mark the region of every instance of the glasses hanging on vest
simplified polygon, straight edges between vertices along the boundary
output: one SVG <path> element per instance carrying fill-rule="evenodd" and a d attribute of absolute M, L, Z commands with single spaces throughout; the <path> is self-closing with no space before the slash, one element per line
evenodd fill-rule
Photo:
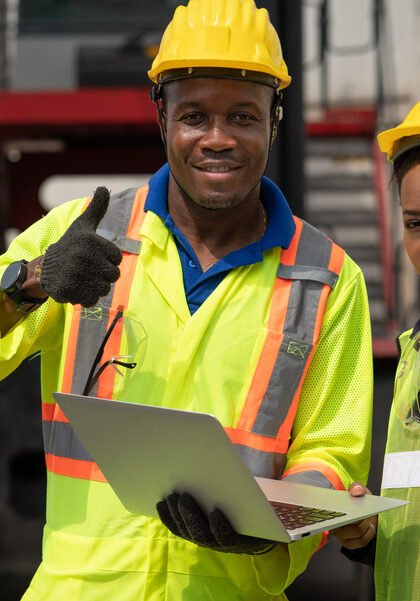
<path fill-rule="evenodd" d="M 399 368 L 395 378 L 394 393 L 394 407 L 397 417 L 406 428 L 412 431 L 420 432 L 420 335 L 418 332 L 415 336 L 410 338 L 406 344 L 402 352 L 399 364 Z"/>
<path fill-rule="evenodd" d="M 125 315 L 122 308 L 108 311 L 108 325 L 104 335 L 99 345 L 83 390 L 84 395 L 93 394 L 106 397 L 111 396 L 113 390 L 117 395 L 122 386 L 122 381 L 128 370 L 134 370 L 144 357 L 146 347 L 147 337 L 143 327 L 138 321 Z"/>

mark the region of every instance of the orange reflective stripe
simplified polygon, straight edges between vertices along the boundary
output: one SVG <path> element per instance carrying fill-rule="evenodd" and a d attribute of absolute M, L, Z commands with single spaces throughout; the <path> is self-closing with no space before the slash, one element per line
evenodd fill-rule
<path fill-rule="evenodd" d="M 332 468 L 328 466 L 323 463 L 314 461 L 310 461 L 297 465 L 289 469 L 283 473 L 283 478 L 290 475 L 312 470 L 317 471 L 323 474 L 327 480 L 331 483 L 336 490 L 345 490 L 345 487 L 336 472 Z"/>
<path fill-rule="evenodd" d="M 76 311 L 76 307 L 80 309 L 81 305 L 76 305 L 72 307 L 73 314 L 71 318 L 71 324 L 66 352 L 66 357 L 62 383 L 61 388 L 61 392 L 71 392 L 72 386 L 72 375 L 73 371 L 72 367 L 74 364 L 76 354 L 80 317 L 80 310 Z M 84 211 L 90 202 L 92 197 L 89 197 L 84 206 Z"/>
<path fill-rule="evenodd" d="M 333 244 L 332 246 L 330 259 L 328 267 L 330 270 L 337 274 L 339 274 L 341 271 L 345 256 L 345 252 L 339 245 Z"/>
<path fill-rule="evenodd" d="M 312 558 L 315 554 L 316 553 L 324 547 L 328 541 L 329 535 L 329 531 L 324 531 L 322 534 L 320 543 L 316 549 L 312 553 L 310 558 L 312 559 Z"/>
<path fill-rule="evenodd" d="M 81 452 L 80 444 L 68 444 L 63 441 L 66 457 L 52 454 L 46 447 L 46 462 L 48 471 L 66 476 L 106 482 L 106 479 L 96 464 L 89 459 L 77 458 L 71 456 Z M 131 286 L 139 258 L 135 252 L 129 252 L 122 249 L 123 258 L 120 267 L 121 274 L 110 295 L 104 301 L 105 312 L 111 305 L 122 310 L 128 306 Z M 72 309 L 71 326 L 69 335 L 61 390 L 65 392 L 71 392 L 74 382 L 76 361 L 81 361 L 77 349 L 82 343 L 80 337 L 82 312 L 79 305 Z M 68 424 L 60 433 L 60 438 L 68 436 L 71 428 L 66 417 L 58 405 L 44 403 L 42 409 L 47 445 L 52 443 L 52 451 L 58 451 L 60 445 L 54 442 L 54 435 L 58 435 L 58 424 L 54 427 L 54 422 Z M 128 230 L 122 233 L 127 239 L 138 240 L 140 231 L 144 218 L 144 204 L 148 191 L 148 187 L 138 190 L 131 204 L 131 214 L 128 219 L 129 223 Z M 114 370 L 105 370 L 98 380 L 97 397 L 112 398 L 115 374 Z M 122 329 L 122 321 L 118 321 L 107 343 L 105 351 L 110 356 L 119 354 Z M 111 314 L 107 320 L 107 328 L 115 316 Z M 120 210 L 119 219 L 125 215 Z M 73 434 L 69 440 L 76 441 Z M 53 439 L 49 440 L 48 436 L 50 432 Z M 112 215 L 108 220 L 112 225 Z"/>
<path fill-rule="evenodd" d="M 291 281 L 282 279 L 276 278 L 268 323 L 268 333 L 251 384 L 241 415 L 238 421 L 238 429 L 251 430 L 255 421 L 272 373 L 283 338 L 282 334 L 286 317 L 291 288 Z M 294 264 L 303 223 L 299 220 L 295 220 L 296 231 L 289 247 L 281 250 L 281 262 L 290 265 Z"/>
<path fill-rule="evenodd" d="M 313 340 L 315 343 L 318 339 L 321 331 L 323 320 L 323 318 L 330 290 L 328 286 L 324 286 L 321 293 L 317 317 L 315 324 Z M 341 271 L 345 256 L 344 250 L 334 243 L 332 246 L 330 259 L 328 269 L 339 275 Z"/>
<path fill-rule="evenodd" d="M 55 403 L 42 403 L 42 421 L 58 421 L 68 423 L 68 420 L 64 414 L 59 406 Z"/>
<path fill-rule="evenodd" d="M 287 249 L 282 249 L 280 258 L 281 262 L 287 265 L 294 265 L 296 261 L 296 257 L 303 226 L 303 223 L 300 219 L 294 218 L 296 229 L 295 233 L 289 246 Z"/>
<path fill-rule="evenodd" d="M 319 338 L 321 330 L 326 306 L 330 292 L 330 288 L 326 285 L 324 285 L 321 292 L 313 334 L 312 341 L 314 345 L 310 353 L 298 387 L 297 389 L 288 414 L 279 431 L 280 438 L 285 438 L 291 431 L 296 414 L 302 387 L 305 378 L 315 351 L 315 345 Z M 337 245 L 333 244 L 328 268 L 338 274 L 340 273 L 344 259 L 345 254 L 343 249 Z"/>
<path fill-rule="evenodd" d="M 268 332 L 241 414 L 237 426 L 239 430 L 252 430 L 259 411 L 273 371 L 283 339 L 283 331 L 289 303 L 292 281 L 276 277 L 268 324 Z M 292 266 L 295 262 L 300 238 L 303 226 L 303 222 L 299 219 L 295 219 L 296 230 L 289 247 L 281 251 L 280 262 Z M 270 438 L 265 437 L 267 448 L 260 448 L 269 452 Z M 279 434 L 280 439 L 287 428 L 285 426 Z"/>
<path fill-rule="evenodd" d="M 137 255 L 123 251 L 123 259 L 120 265 L 120 276 L 115 284 L 113 298 L 118 303 L 118 307 L 124 309 L 128 306 L 132 282 L 134 278 L 138 260 Z M 130 222 L 129 228 L 127 232 L 127 237 L 138 238 L 145 215 L 144 210 L 144 204 L 147 196 L 148 188 L 141 188 L 137 192 L 133 205 L 132 214 L 133 218 Z M 116 374 L 113 369 L 107 369 L 101 375 L 98 380 L 97 396 L 101 398 L 112 398 Z M 120 320 L 116 325 L 112 335 L 108 340 L 105 349 L 105 356 L 117 356 L 120 348 L 123 324 Z M 112 321 L 113 317 L 111 314 L 108 321 L 108 328 Z"/>
<path fill-rule="evenodd" d="M 101 482 L 108 482 L 99 468 L 94 462 L 61 457 L 49 454 L 44 457 L 46 457 L 46 464 L 48 471 L 62 476 L 73 477 Z"/>
<path fill-rule="evenodd" d="M 344 251 L 320 232 L 299 219 L 295 217 L 296 231 L 289 248 L 282 251 L 268 322 L 268 331 L 236 429 L 226 429 L 232 442 L 242 447 L 241 454 L 246 457 L 245 447 L 260 452 L 255 462 L 252 453 L 245 458 L 250 468 L 255 467 L 257 471 L 254 475 L 267 475 L 259 473 L 264 469 L 268 475 L 272 466 L 274 453 L 287 454 L 293 423 L 296 415 L 302 387 L 320 335 L 326 306 L 330 292 L 341 270 L 345 255 Z M 336 487 L 343 487 L 333 470 L 322 467 Z M 298 314 L 295 307 L 302 307 L 308 310 Z M 312 253 L 310 248 L 315 248 L 316 252 Z M 315 287 L 312 282 L 319 285 Z"/>
<path fill-rule="evenodd" d="M 116 372 L 112 369 L 107 369 L 98 377 L 97 392 L 96 396 L 100 398 L 112 398 L 112 394 Z M 105 346 L 104 351 L 105 356 L 110 357 L 119 355 L 119 351 L 122 333 L 122 322 L 120 319 L 116 324 L 112 333 Z M 125 277 L 125 270 L 126 262 L 124 259 L 120 265 L 120 273 L 121 273 L 119 281 Z M 115 316 L 111 314 L 108 317 L 107 329 L 109 327 Z M 117 309 L 122 310 L 127 306 L 126 304 L 122 305 L 120 304 Z M 114 291 L 114 300 L 116 297 Z"/>
<path fill-rule="evenodd" d="M 259 411 L 261 403 L 268 385 L 277 357 L 283 338 L 282 332 L 286 316 L 291 286 L 291 282 L 276 278 L 274 286 L 273 298 L 270 311 L 267 335 L 264 344 L 241 415 L 238 421 L 238 428 L 242 430 L 251 430 Z"/>
<path fill-rule="evenodd" d="M 276 438 L 267 437 L 247 431 L 233 428 L 225 428 L 225 431 L 233 444 L 238 444 L 252 447 L 252 448 L 269 453 L 279 453 L 283 454 L 287 452 L 289 444 L 289 440 L 283 440 Z"/>
<path fill-rule="evenodd" d="M 66 352 L 65 364 L 61 389 L 62 391 L 67 393 L 71 392 L 72 386 L 72 381 L 73 367 L 76 354 L 80 318 L 81 314 L 80 310 L 76 311 L 76 307 L 80 309 L 80 305 L 72 306 L 73 315 L 71 318 L 71 325 Z"/>

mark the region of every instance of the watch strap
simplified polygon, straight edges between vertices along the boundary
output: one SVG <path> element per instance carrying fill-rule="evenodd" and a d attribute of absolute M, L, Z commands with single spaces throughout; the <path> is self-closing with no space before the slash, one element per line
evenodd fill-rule
<path fill-rule="evenodd" d="M 27 276 L 27 267 L 28 261 L 23 259 L 15 263 L 21 263 L 21 269 L 12 289 L 2 289 L 8 298 L 16 304 L 16 310 L 20 312 L 28 313 L 42 305 L 48 298 L 48 296 L 39 298 L 40 297 L 33 297 L 22 288 Z"/>

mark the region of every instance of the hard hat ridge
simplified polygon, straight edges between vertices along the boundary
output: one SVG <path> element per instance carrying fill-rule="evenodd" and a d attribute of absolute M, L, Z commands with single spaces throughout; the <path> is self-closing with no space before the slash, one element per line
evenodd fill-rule
<path fill-rule="evenodd" d="M 178 6 L 171 21 L 163 34 L 159 51 L 148 73 L 150 79 L 155 83 L 159 83 L 163 73 L 179 69 L 200 68 L 213 69 L 216 77 L 218 69 L 231 69 L 249 72 L 263 73 L 277 79 L 273 87 L 282 89 L 288 86 L 291 80 L 282 53 L 281 45 L 276 31 L 271 23 L 266 8 L 257 9 L 254 0 L 190 0 L 187 6 Z M 197 78 L 197 71 L 189 73 Z"/>
<path fill-rule="evenodd" d="M 387 153 L 388 160 L 393 162 L 400 156 L 412 148 L 420 145 L 420 102 L 417 102 L 411 109 L 402 122 L 397 126 L 379 133 L 377 137 L 380 148 L 382 151 Z"/>

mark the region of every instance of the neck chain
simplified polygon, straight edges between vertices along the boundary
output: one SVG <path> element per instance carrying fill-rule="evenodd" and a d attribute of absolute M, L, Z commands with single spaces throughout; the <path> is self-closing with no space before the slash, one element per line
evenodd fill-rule
<path fill-rule="evenodd" d="M 267 215 L 266 210 L 262 202 L 260 200 L 260 221 L 262 216 L 262 221 L 263 227 L 261 235 L 258 237 L 260 238 L 263 236 L 266 230 L 267 226 Z M 214 259 L 207 263 L 203 265 L 201 265 L 201 268 L 203 272 L 207 271 L 210 267 L 217 263 L 217 262 L 220 258 L 214 258 Z"/>

